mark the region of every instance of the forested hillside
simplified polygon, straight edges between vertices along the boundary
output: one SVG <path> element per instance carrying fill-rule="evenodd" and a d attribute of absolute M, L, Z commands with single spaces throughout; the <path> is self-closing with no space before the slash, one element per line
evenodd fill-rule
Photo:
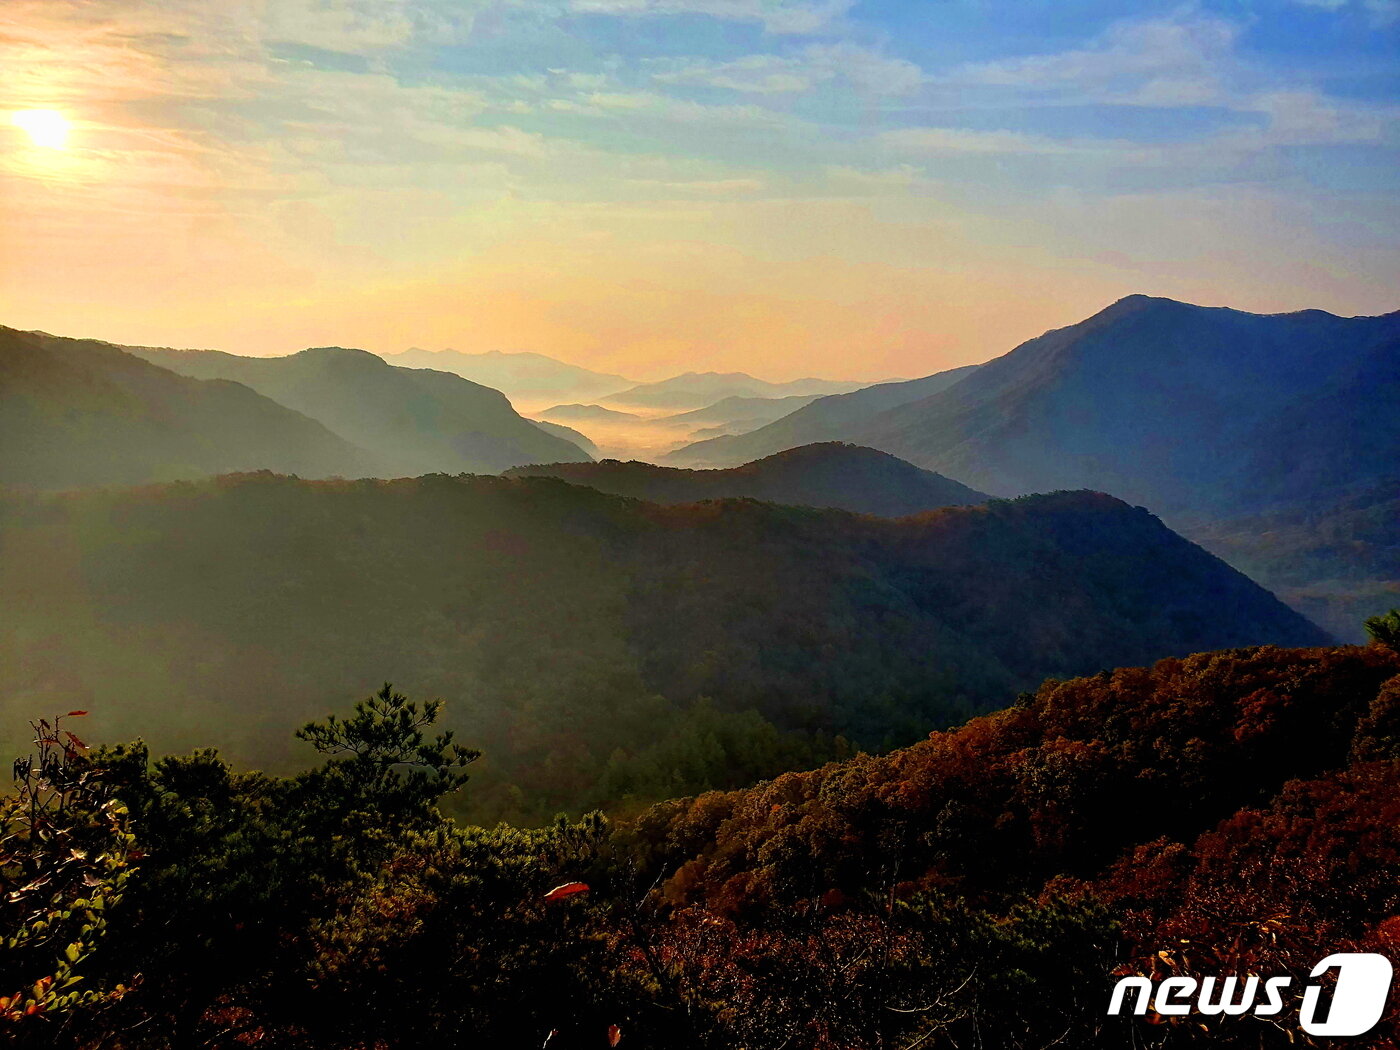
<path fill-rule="evenodd" d="M 1047 685 L 1013 707 L 899 752 L 787 775 L 751 790 L 665 803 L 646 814 L 624 836 L 627 855 L 655 878 L 670 915 L 681 986 L 713 996 L 736 1043 L 753 1046 L 906 1046 L 920 1033 L 934 1046 L 1122 1045 L 1313 1046 L 1296 1024 L 1301 987 L 1315 962 L 1336 951 L 1395 951 L 1400 892 L 1400 656 L 1393 647 L 1372 647 L 1283 651 L 1273 647 L 1209 653 Z M 1138 1021 L 1105 1016 L 1110 981 L 1131 972 L 1153 976 L 1288 975 L 1295 979 L 1281 1017 L 1150 1015 Z M 1392 1018 L 1364 1045 L 1389 1046 L 1396 1033 Z M 1386 638 L 1400 641 L 1400 617 L 1392 613 Z M 726 955 L 710 954 L 721 942 L 739 946 Z"/>
<path fill-rule="evenodd" d="M 696 443 L 666 458 L 683 466 L 728 466 L 812 440 L 842 440 L 876 448 L 999 496 L 1064 488 L 1093 488 L 1146 506 L 1191 538 L 1203 543 L 1340 636 L 1356 638 L 1360 621 L 1393 605 L 1400 590 L 1392 553 L 1400 544 L 1400 516 L 1384 517 L 1400 457 L 1400 313 L 1345 318 L 1314 309 L 1266 316 L 1134 294 L 1084 320 L 1030 340 L 948 384 L 940 376 L 824 399 L 751 434 Z M 910 397 L 917 384 L 934 384 L 936 389 Z M 1280 543 L 1271 521 L 1285 533 Z"/>
<path fill-rule="evenodd" d="M 154 761 L 142 745 L 88 753 L 73 734 L 82 713 L 37 725 L 40 750 L 0 810 L 11 873 L 25 875 L 0 906 L 22 936 L 0 948 L 0 1029 L 17 1047 L 179 1050 L 192 1045 L 410 1049 L 439 1045 L 678 1050 L 862 1050 L 1136 1046 L 1261 1050 L 1334 1045 L 1299 1029 L 1299 1004 L 1313 966 L 1332 952 L 1394 952 L 1400 944 L 1400 613 L 1375 626 L 1388 645 L 1287 650 L 1271 646 L 1210 652 L 1045 685 L 1010 708 L 881 757 L 863 755 L 746 789 L 667 802 L 620 826 L 595 816 L 534 831 L 451 826 L 435 808 L 459 789 L 476 790 L 477 753 L 437 733 L 438 710 L 385 688 L 345 718 L 322 718 L 298 732 L 320 763 L 290 779 L 238 772 L 209 751 Z M 1111 988 L 1123 976 L 1216 978 L 1239 973 L 1289 978 L 1278 1011 L 1107 1016 Z M 1394 1007 L 1359 1045 L 1388 1048 L 1398 1035 Z"/>
<path fill-rule="evenodd" d="M 0 622 L 0 665 L 6 669 L 5 731 L 10 742 L 31 711 L 82 706 L 100 740 L 144 735 L 161 750 L 216 742 L 238 762 L 288 769 L 287 729 L 389 678 L 415 694 L 449 699 L 449 722 L 488 749 L 477 811 L 537 819 L 557 810 L 735 784 L 841 752 L 840 735 L 871 748 L 904 741 L 996 706 L 1051 675 L 1074 674 L 1217 646 L 1317 642 L 1322 634 L 1257 586 L 1139 510 L 1097 493 L 1062 493 L 891 520 L 738 500 L 661 508 L 544 478 L 434 477 L 388 482 L 309 482 L 263 474 L 136 489 L 0 498 L 0 591 L 26 615 Z"/>
<path fill-rule="evenodd" d="M 990 498 L 951 479 L 918 468 L 876 450 L 835 443 L 807 445 L 728 470 L 692 470 L 657 466 L 639 461 L 547 464 L 515 468 L 505 473 L 509 476 L 548 476 L 607 492 L 667 504 L 685 503 L 718 498 L 749 498 L 791 505 L 838 508 L 863 513 L 894 517 L 950 506 L 980 503 Z"/>

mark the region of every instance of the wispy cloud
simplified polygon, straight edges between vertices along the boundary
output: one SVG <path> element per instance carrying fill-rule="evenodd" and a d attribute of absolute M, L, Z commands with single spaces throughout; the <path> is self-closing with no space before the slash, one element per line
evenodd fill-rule
<path fill-rule="evenodd" d="M 1400 139 L 1400 107 L 1368 105 L 1332 100 L 1312 90 L 1282 90 L 1263 93 L 1241 103 L 1241 107 L 1259 113 L 1267 122 L 1257 133 L 1244 133 L 1235 137 L 1243 141 L 1253 141 L 1262 146 L 1373 144 Z"/>
<path fill-rule="evenodd" d="M 890 57 L 871 49 L 847 43 L 809 45 L 794 55 L 757 54 L 723 62 L 700 60 L 669 60 L 659 63 L 663 68 L 651 75 L 655 81 L 668 84 L 716 87 L 738 92 L 773 94 L 804 92 L 824 83 L 842 82 L 859 91 L 880 95 L 904 95 L 916 90 L 926 78 L 920 67 L 904 59 Z"/>
<path fill-rule="evenodd" d="M 882 133 L 876 138 L 880 145 L 898 153 L 922 155 L 961 154 L 1034 154 L 1043 155 L 1076 153 L 1077 147 L 1067 142 L 1044 136 L 1001 130 L 986 131 L 943 127 L 912 127 Z"/>
<path fill-rule="evenodd" d="M 646 16 L 696 14 L 727 20 L 758 23 L 769 32 L 779 34 L 811 34 L 827 29 L 854 6 L 855 0 L 569 0 L 569 7 L 576 12 L 622 16 Z"/>
<path fill-rule="evenodd" d="M 650 189 L 656 189 L 688 195 L 713 196 L 746 196 L 761 192 L 765 189 L 765 182 L 757 178 L 732 178 L 728 179 L 685 181 L 671 181 L 652 179 L 641 179 L 631 180 L 634 185 Z"/>
<path fill-rule="evenodd" d="M 1400 19 L 1400 0 L 1293 0 L 1299 6 L 1316 8 L 1332 12 L 1339 12 L 1349 10 L 1359 10 L 1367 15 L 1377 24 L 1388 26 Z"/>
<path fill-rule="evenodd" d="M 545 104 L 553 110 L 580 116 L 616 118 L 641 117 L 676 125 L 702 125 L 714 127 L 773 127 L 791 122 L 783 114 L 759 106 L 705 104 L 647 91 L 610 91 L 582 94 L 574 97 L 551 99 Z"/>
<path fill-rule="evenodd" d="M 946 76 L 948 84 L 1006 88 L 1096 102 L 1171 107 L 1214 104 L 1227 94 L 1225 70 L 1239 32 L 1238 25 L 1223 19 L 1192 12 L 1169 17 L 1121 21 L 1086 47 L 1049 54 L 1002 59 L 965 65 Z"/>

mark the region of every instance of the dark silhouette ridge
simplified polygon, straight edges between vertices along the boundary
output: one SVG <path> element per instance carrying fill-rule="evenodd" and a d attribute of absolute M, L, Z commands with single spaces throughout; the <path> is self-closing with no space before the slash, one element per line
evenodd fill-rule
<path fill-rule="evenodd" d="M 738 467 L 725 470 L 687 470 L 634 461 L 607 460 L 589 464 L 564 463 L 520 467 L 507 472 L 509 476 L 548 476 L 619 495 L 670 504 L 721 498 L 752 498 L 776 503 L 832 508 L 895 517 L 951 506 L 985 502 L 989 497 L 957 482 L 872 449 L 832 442 L 799 447 Z"/>

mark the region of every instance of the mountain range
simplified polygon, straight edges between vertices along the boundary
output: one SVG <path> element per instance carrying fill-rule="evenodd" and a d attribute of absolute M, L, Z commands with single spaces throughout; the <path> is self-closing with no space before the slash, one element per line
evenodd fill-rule
<path fill-rule="evenodd" d="M 729 396 L 701 408 L 668 414 L 656 415 L 645 409 L 626 411 L 594 404 L 573 403 L 556 405 L 541 411 L 538 417 L 554 422 L 585 428 L 596 447 L 606 451 L 594 458 L 634 459 L 655 462 L 672 450 L 691 441 L 718 434 L 737 434 L 753 430 L 810 403 L 822 395 L 805 394 L 780 397 Z"/>
<path fill-rule="evenodd" d="M 885 410 L 932 395 L 956 383 L 976 369 L 974 365 L 947 370 L 921 379 L 877 384 L 846 393 L 826 395 L 764 426 L 740 435 L 718 436 L 689 444 L 665 457 L 662 461 L 668 465 L 712 468 L 733 466 L 805 444 L 848 440 L 863 421 Z"/>
<path fill-rule="evenodd" d="M 531 419 L 530 421 L 545 432 L 561 438 L 576 446 L 592 458 L 601 458 L 602 454 L 598 446 L 586 435 L 566 425 L 544 419 Z"/>
<path fill-rule="evenodd" d="M 1346 319 L 1319 311 L 1267 316 L 1133 295 L 1083 322 L 1025 343 L 939 394 L 885 411 L 859 427 L 872 444 L 1001 494 L 1084 486 L 1102 489 L 1173 515 L 1263 509 L 1299 495 L 1314 499 L 1317 481 L 1334 490 L 1396 464 L 1393 388 L 1372 382 L 1394 366 L 1400 343 L 1400 314 Z M 1325 418 L 1316 429 L 1328 435 L 1326 478 L 1316 470 L 1298 486 L 1298 465 L 1276 443 L 1322 413 Z M 1318 396 L 1339 388 L 1347 391 L 1346 423 L 1339 425 L 1336 397 Z M 1373 436 L 1386 447 L 1359 448 Z"/>
<path fill-rule="evenodd" d="M 534 422 L 519 416 L 501 393 L 447 372 L 392 366 L 366 352 L 329 346 L 278 358 L 246 358 L 215 352 L 131 347 L 0 329 L 1 482 L 44 487 L 157 481 L 260 468 L 310 477 L 501 471 L 515 466 L 584 462 L 596 456 L 657 459 L 671 467 L 730 468 L 810 443 L 850 442 L 887 453 L 994 496 L 1076 487 L 1105 491 L 1146 506 L 1265 584 L 1339 637 L 1356 638 L 1361 620 L 1400 602 L 1400 526 L 1394 513 L 1400 461 L 1400 314 L 1345 319 L 1318 310 L 1267 316 L 1133 295 L 1078 324 L 1046 333 L 987 363 L 831 395 L 799 387 L 849 387 L 824 380 L 771 385 L 740 373 L 695 373 L 619 391 L 645 419 L 600 405 L 556 406 L 555 411 L 598 431 L 593 441 L 557 418 Z M 749 432 L 696 442 L 668 455 L 676 435 L 695 423 L 741 428 L 745 414 L 778 412 L 793 402 L 802 407 Z M 677 478 L 614 466 L 598 474 L 637 492 L 664 492 Z M 699 400 L 704 407 L 673 411 L 675 404 Z"/>
<path fill-rule="evenodd" d="M 831 742 L 838 733 L 866 746 L 905 742 L 999 705 L 1045 679 L 1223 646 L 1318 643 L 1326 636 L 1271 595 L 1144 512 L 1100 493 L 1060 493 L 889 519 L 735 499 L 664 507 L 546 478 L 435 475 L 391 481 L 307 481 L 261 473 L 138 488 L 0 494 L 0 593 L 24 616 L 0 618 L 0 658 L 8 683 L 0 708 L 8 748 L 34 712 L 83 708 L 98 740 L 142 735 L 161 751 L 217 740 L 231 759 L 263 768 L 288 768 L 288 730 L 390 680 L 414 695 L 449 698 L 448 719 L 489 754 L 470 795 L 478 815 L 544 819 L 560 809 L 606 803 L 607 784 L 644 782 L 651 798 L 686 787 L 614 756 L 620 748 L 639 755 L 663 734 L 702 718 L 690 747 L 718 732 L 696 708 L 709 702 L 716 718 L 745 720 L 726 766 L 739 781 L 793 767 L 791 755 L 775 769 L 742 757 L 758 740 Z"/>
<path fill-rule="evenodd" d="M 387 465 L 368 450 L 355 446 L 320 423 L 236 382 L 196 380 L 156 366 L 110 344 L 0 327 L 0 484 L 45 488 L 138 483 L 259 469 L 313 477 L 376 474 Z"/>
<path fill-rule="evenodd" d="M 589 401 L 633 387 L 637 381 L 618 375 L 595 371 L 532 352 L 511 352 L 493 351 L 470 353 L 449 349 L 434 351 L 413 347 L 401 353 L 381 355 L 392 364 L 414 368 L 425 368 L 454 373 L 479 384 L 499 390 L 515 404 L 535 408 L 566 400 Z"/>
<path fill-rule="evenodd" d="M 1344 319 L 1321 311 L 1261 315 L 1137 295 L 1125 298 L 1083 322 L 1046 333 L 981 366 L 827 399 L 751 434 L 694 445 L 669 458 L 678 465 L 729 465 L 817 439 L 842 439 L 870 445 L 1002 496 L 1076 486 L 1105 490 L 1169 514 L 1256 510 L 1299 498 L 1313 499 L 1319 483 L 1333 489 L 1393 472 L 1400 433 L 1394 414 L 1400 313 Z"/>
<path fill-rule="evenodd" d="M 837 443 L 801 446 L 737 468 L 704 470 L 664 467 L 642 462 L 607 461 L 523 466 L 505 472 L 508 477 L 551 477 L 614 494 L 665 504 L 682 504 L 714 499 L 746 498 L 791 505 L 840 509 L 895 518 L 945 507 L 985 503 L 989 497 L 957 482 L 875 450 Z"/>
<path fill-rule="evenodd" d="M 249 358 L 212 351 L 124 346 L 0 328 L 0 429 L 5 455 L 0 458 L 0 483 L 55 488 L 95 484 L 128 484 L 260 469 L 305 476 L 399 476 L 437 471 L 487 473 L 526 463 L 591 458 L 581 434 L 548 423 L 538 424 L 519 416 L 502 394 L 448 373 L 394 367 L 364 351 L 334 347 L 318 348 L 279 358 Z"/>
<path fill-rule="evenodd" d="M 808 378 L 780 383 L 763 381 L 745 373 L 688 372 L 662 381 L 637 385 L 621 392 L 598 399 L 604 406 L 626 409 L 685 411 L 703 408 L 730 397 L 778 398 L 792 396 L 844 393 L 869 385 L 864 383 Z"/>
<path fill-rule="evenodd" d="M 818 394 L 795 394 L 778 397 L 756 397 L 730 396 L 702 408 L 662 417 L 656 421 L 660 424 L 699 433 L 746 433 L 781 418 L 826 395 Z"/>
<path fill-rule="evenodd" d="M 826 398 L 752 433 L 691 444 L 664 459 L 678 466 L 728 466 L 813 440 L 844 440 L 877 448 L 997 495 L 1087 486 L 1148 506 L 1188 535 L 1212 544 L 1343 637 L 1356 637 L 1361 619 L 1393 605 L 1400 592 L 1390 550 L 1400 544 L 1400 522 L 1385 519 L 1400 469 L 1400 313 L 1349 319 L 1314 310 L 1263 316 L 1139 295 L 1127 297 L 1081 323 L 1049 332 L 978 368 Z M 1266 521 L 1290 522 L 1287 546 L 1280 546 Z"/>
<path fill-rule="evenodd" d="M 543 418 L 562 423 L 633 423 L 644 418 L 636 414 L 612 409 L 598 405 L 578 403 L 558 404 L 542 410 L 537 414 Z"/>
<path fill-rule="evenodd" d="M 371 450 L 391 464 L 394 476 L 435 472 L 493 473 L 514 465 L 563 458 L 589 458 L 576 445 L 518 415 L 503 393 L 447 372 L 391 366 L 376 355 L 357 349 L 324 346 L 281 357 L 253 358 L 206 350 L 131 348 L 132 354 L 186 376 L 237 381 L 318 421 L 355 444 Z"/>

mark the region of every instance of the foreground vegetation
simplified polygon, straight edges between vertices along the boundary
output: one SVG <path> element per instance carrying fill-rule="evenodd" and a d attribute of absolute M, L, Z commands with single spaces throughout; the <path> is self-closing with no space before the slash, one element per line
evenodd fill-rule
<path fill-rule="evenodd" d="M 884 757 L 861 756 L 745 789 L 664 803 L 619 826 L 596 815 L 539 829 L 459 827 L 440 816 L 439 802 L 464 784 L 477 755 L 434 729 L 438 704 L 417 705 L 387 687 L 347 717 L 309 724 L 298 735 L 324 757 L 320 766 L 289 778 L 237 772 L 211 751 L 153 760 L 141 744 L 89 752 L 71 731 L 80 713 L 38 724 L 39 749 L 4 802 L 0 1027 L 15 1045 L 82 1048 L 279 1047 L 334 1050 L 465 1046 L 556 1047 L 832 1048 L 1305 1045 L 1295 1016 L 1106 1018 L 1107 993 L 1117 974 L 1296 974 L 1333 951 L 1396 949 L 1400 887 L 1400 616 L 1375 621 L 1370 647 L 1222 650 L 1048 685 L 1009 708 Z M 1371 1045 L 1394 1037 L 1393 1015 Z"/>

